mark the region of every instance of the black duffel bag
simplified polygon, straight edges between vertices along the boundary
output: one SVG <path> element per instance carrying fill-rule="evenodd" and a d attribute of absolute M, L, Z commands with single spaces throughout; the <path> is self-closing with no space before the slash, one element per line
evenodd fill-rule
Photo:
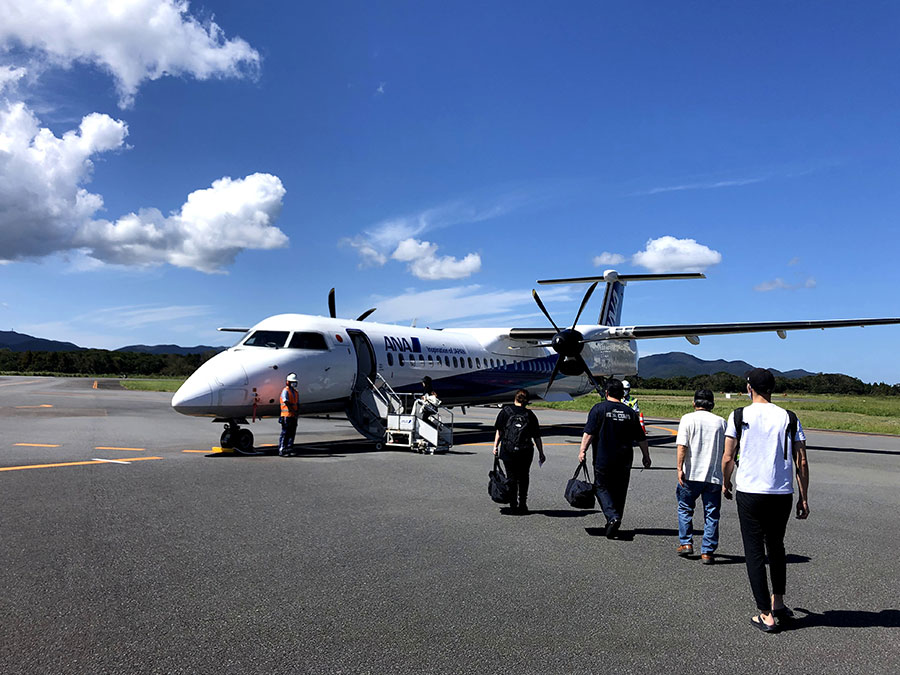
<path fill-rule="evenodd" d="M 585 462 L 581 462 L 578 466 L 574 475 L 567 483 L 565 493 L 565 498 L 572 507 L 583 509 L 590 509 L 594 508 L 595 502 L 595 495 L 593 482 L 592 482 Z M 579 479 L 579 475 L 583 470 L 586 480 Z"/>
<path fill-rule="evenodd" d="M 499 459 L 495 456 L 493 468 L 489 473 L 488 493 L 493 501 L 502 504 L 509 504 L 513 499 L 511 481 L 500 466 Z"/>

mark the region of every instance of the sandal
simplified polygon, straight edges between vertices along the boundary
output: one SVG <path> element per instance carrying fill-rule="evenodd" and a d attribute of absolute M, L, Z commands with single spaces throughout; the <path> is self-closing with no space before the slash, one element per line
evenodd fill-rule
<path fill-rule="evenodd" d="M 753 626 L 762 631 L 766 633 L 775 633 L 779 631 L 777 624 L 771 626 L 765 623 L 762 613 L 756 616 L 751 618 L 750 622 Z"/>

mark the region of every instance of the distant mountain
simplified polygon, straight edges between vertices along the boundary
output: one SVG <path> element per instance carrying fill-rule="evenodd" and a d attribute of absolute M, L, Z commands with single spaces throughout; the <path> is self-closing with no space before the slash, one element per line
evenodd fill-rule
<path fill-rule="evenodd" d="M 39 338 L 13 331 L 0 331 L 0 348 L 7 348 L 14 352 L 36 351 L 51 352 L 82 351 L 86 349 L 70 342 L 58 341 Z M 219 347 L 200 345 L 193 347 L 183 347 L 171 344 L 163 345 L 137 345 L 127 346 L 113 351 L 146 353 L 151 354 L 176 354 L 180 355 L 195 354 L 200 354 L 211 351 L 222 351 L 226 347 Z"/>
<path fill-rule="evenodd" d="M 669 353 L 646 356 L 639 359 L 638 372 L 639 376 L 645 378 L 667 378 L 681 376 L 692 377 L 698 375 L 710 375 L 720 372 L 724 372 L 739 376 L 743 376 L 755 366 L 743 361 L 729 361 L 721 360 L 707 361 L 682 352 Z M 800 369 L 783 372 L 770 368 L 774 375 L 789 378 L 797 378 L 816 374 Z"/>
<path fill-rule="evenodd" d="M 34 337 L 26 334 L 21 334 L 14 331 L 0 331 L 0 348 L 7 348 L 14 352 L 38 351 L 51 352 L 80 351 L 85 349 L 69 342 L 64 342 Z"/>
<path fill-rule="evenodd" d="M 196 354 L 202 354 L 211 351 L 221 351 L 227 348 L 221 346 L 217 347 L 205 345 L 200 345 L 192 347 L 183 347 L 172 344 L 166 344 L 162 345 L 133 345 L 124 347 L 114 350 L 120 352 L 132 352 L 152 354 L 156 355 L 173 354 L 181 355 Z"/>

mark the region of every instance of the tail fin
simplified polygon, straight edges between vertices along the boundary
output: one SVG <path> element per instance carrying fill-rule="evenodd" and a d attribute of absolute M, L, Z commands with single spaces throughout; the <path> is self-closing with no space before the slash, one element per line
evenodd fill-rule
<path fill-rule="evenodd" d="M 606 270 L 602 276 L 538 280 L 537 284 L 558 284 L 591 283 L 598 281 L 605 281 L 607 285 L 598 321 L 598 325 L 611 326 L 616 326 L 620 325 L 625 284 L 631 281 L 682 279 L 702 279 L 707 277 L 701 273 L 647 274 L 628 274 L 620 275 L 614 270 Z"/>
<path fill-rule="evenodd" d="M 607 282 L 606 289 L 598 320 L 598 324 L 604 326 L 620 326 L 625 285 L 622 281 L 616 280 L 611 282 Z"/>

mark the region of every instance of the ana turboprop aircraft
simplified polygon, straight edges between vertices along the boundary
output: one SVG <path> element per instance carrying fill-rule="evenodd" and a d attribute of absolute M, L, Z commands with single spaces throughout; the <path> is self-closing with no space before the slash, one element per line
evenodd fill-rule
<path fill-rule="evenodd" d="M 287 373 L 297 373 L 301 415 L 343 413 L 360 433 L 378 443 L 383 439 L 384 426 L 365 401 L 367 392 L 384 382 L 398 393 L 420 392 L 423 376 L 430 376 L 444 406 L 464 406 L 508 401 L 515 390 L 523 387 L 533 396 L 547 400 L 566 400 L 598 389 L 598 378 L 636 375 L 638 359 L 637 340 L 681 336 L 696 346 L 700 336 L 771 331 L 783 338 L 792 330 L 900 323 L 900 318 L 889 318 L 635 326 L 620 326 L 624 288 L 628 282 L 668 279 L 703 279 L 703 274 L 621 274 L 609 269 L 603 276 L 540 280 L 539 284 L 591 283 L 570 328 L 559 328 L 534 290 L 533 297 L 553 328 L 475 328 L 429 329 L 363 321 L 374 309 L 353 320 L 336 318 L 333 288 L 329 296 L 330 317 L 285 313 L 264 319 L 251 328 L 219 328 L 245 334 L 236 345 L 208 360 L 181 386 L 172 399 L 173 409 L 185 415 L 208 417 L 227 424 L 219 443 L 245 451 L 253 449 L 253 434 L 240 426 L 250 419 L 279 416 L 279 398 Z M 599 282 L 607 285 L 597 325 L 581 325 L 577 322 Z"/>

